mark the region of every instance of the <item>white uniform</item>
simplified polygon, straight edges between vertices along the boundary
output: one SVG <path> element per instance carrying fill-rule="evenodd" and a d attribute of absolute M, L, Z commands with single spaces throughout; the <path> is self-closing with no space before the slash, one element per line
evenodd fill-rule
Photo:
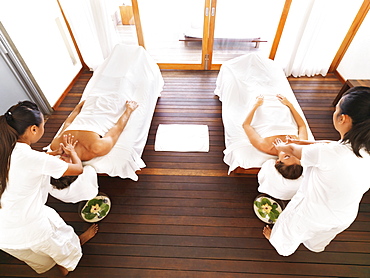
<path fill-rule="evenodd" d="M 363 158 L 357 157 L 348 144 L 344 145 L 337 142 L 326 144 L 315 144 L 303 147 L 301 163 L 305 170 L 303 181 L 299 189 L 278 219 L 272 230 L 270 241 L 280 255 L 287 256 L 293 254 L 302 242 L 310 250 L 316 252 L 323 252 L 325 248 L 335 236 L 350 226 L 357 216 L 359 204 L 364 193 L 369 189 L 370 177 L 370 156 L 363 151 L 360 152 Z"/>
<path fill-rule="evenodd" d="M 70 271 L 74 269 L 82 256 L 80 242 L 78 236 L 74 233 L 73 228 L 67 225 L 55 210 L 45 205 L 47 199 L 50 180 L 50 176 L 59 179 L 68 167 L 67 163 L 53 156 L 40 152 L 31 149 L 30 145 L 17 142 L 11 156 L 9 173 L 7 186 L 1 197 L 0 222 L 0 249 L 24 261 L 34 269 L 37 273 L 42 273 L 50 269 L 56 264 L 63 266 Z"/>

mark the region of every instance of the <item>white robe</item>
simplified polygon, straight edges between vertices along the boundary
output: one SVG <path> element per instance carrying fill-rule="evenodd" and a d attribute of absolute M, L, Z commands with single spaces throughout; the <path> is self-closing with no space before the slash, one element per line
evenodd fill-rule
<path fill-rule="evenodd" d="M 362 158 L 356 157 L 349 145 L 344 145 L 337 142 L 327 144 L 315 144 L 303 147 L 301 163 L 305 170 L 303 181 L 299 189 L 278 219 L 272 230 L 270 241 L 280 255 L 287 256 L 292 255 L 302 242 L 310 250 L 316 252 L 322 252 L 335 236 L 350 226 L 357 216 L 360 201 L 364 193 L 369 189 L 370 179 L 370 157 L 366 152 L 361 152 Z"/>
<path fill-rule="evenodd" d="M 67 225 L 55 210 L 45 205 L 47 200 L 50 183 L 50 176 L 56 178 L 60 178 L 67 169 L 69 165 L 58 158 L 45 153 L 32 150 L 30 146 L 24 143 L 16 143 L 16 144 L 11 156 L 9 175 L 7 186 L 1 197 L 0 222 L 0 249 L 24 261 L 38 273 L 42 273 L 53 267 L 56 263 L 71 271 L 76 267 L 82 255 L 80 242 L 72 227 Z"/>
<path fill-rule="evenodd" d="M 12 153 L 11 158 L 8 183 L 6 188 L 1 197 L 0 222 L 0 248 L 4 248 L 21 249 L 28 248 L 48 238 L 52 229 L 48 217 L 49 214 L 45 208 L 45 204 L 47 200 L 50 177 L 60 178 L 67 169 L 68 164 L 56 157 L 38 151 L 32 150 L 30 146 L 24 143 L 16 143 L 15 147 Z"/>

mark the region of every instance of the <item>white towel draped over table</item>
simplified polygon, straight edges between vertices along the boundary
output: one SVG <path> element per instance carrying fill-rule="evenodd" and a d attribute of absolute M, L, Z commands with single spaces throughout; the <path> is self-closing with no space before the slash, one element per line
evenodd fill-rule
<path fill-rule="evenodd" d="M 278 192 L 275 188 L 279 183 L 276 179 L 277 172 L 272 163 L 263 164 L 270 159 L 276 160 L 276 157 L 262 152 L 253 147 L 248 138 L 244 130 L 242 125 L 245 119 L 259 95 L 264 95 L 264 104 L 256 110 L 251 124 L 254 128 L 263 138 L 278 135 L 297 135 L 297 126 L 289 108 L 281 103 L 276 97 L 277 93 L 283 95 L 290 101 L 306 123 L 308 131 L 309 139 L 314 139 L 301 108 L 298 103 L 282 68 L 274 61 L 256 54 L 252 53 L 235 58 L 224 63 L 221 67 L 216 83 L 215 95 L 217 94 L 222 102 L 222 116 L 225 133 L 225 140 L 224 161 L 229 167 L 229 174 L 238 167 L 246 169 L 253 168 L 266 168 L 266 171 L 260 171 L 259 181 L 264 184 L 263 192 L 271 195 L 276 198 L 291 199 L 290 192 L 285 195 L 280 193 L 277 197 L 269 194 Z M 281 187 L 287 187 L 282 182 Z M 300 183 L 300 180 L 296 180 L 296 184 Z"/>
<path fill-rule="evenodd" d="M 222 116 L 225 132 L 225 142 L 226 148 L 224 152 L 224 162 L 229 165 L 229 173 L 238 167 L 246 168 L 261 167 L 264 162 L 269 159 L 276 157 L 261 152 L 254 148 L 251 144 L 242 126 L 245 119 L 255 101 L 257 96 L 262 95 L 266 98 L 263 105 L 257 109 L 251 124 L 262 137 L 267 137 L 275 135 L 280 135 L 297 134 L 297 127 L 289 108 L 282 104 L 276 97 L 277 94 L 282 94 L 293 104 L 295 108 L 305 121 L 308 128 L 309 139 L 314 139 L 309 128 L 303 112 L 298 103 L 287 79 L 281 67 L 274 61 L 256 54 L 252 53 L 235 58 L 224 63 L 221 67 L 216 83 L 216 87 L 215 94 L 218 95 L 222 103 Z"/>
<path fill-rule="evenodd" d="M 84 130 L 93 131 L 103 136 L 117 121 L 124 111 L 126 100 L 132 100 L 137 102 L 139 106 L 132 114 L 124 130 L 112 150 L 106 155 L 86 161 L 83 165 L 90 165 L 94 167 L 97 173 L 102 173 L 123 178 L 129 178 L 136 181 L 138 177 L 135 172 L 146 166 L 141 156 L 146 143 L 156 103 L 164 84 L 163 79 L 158 66 L 143 47 L 137 46 L 117 44 L 107 59 L 97 69 L 88 83 L 82 95 L 81 100 L 86 100 L 80 113 L 68 128 L 70 130 Z"/>

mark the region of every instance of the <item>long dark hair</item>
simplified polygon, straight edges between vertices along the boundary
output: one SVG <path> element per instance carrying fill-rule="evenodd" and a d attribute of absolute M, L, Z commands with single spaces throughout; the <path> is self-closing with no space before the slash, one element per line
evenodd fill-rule
<path fill-rule="evenodd" d="M 347 115 L 352 119 L 352 127 L 344 136 L 342 142 L 345 143 L 350 143 L 353 151 L 356 156 L 361 157 L 360 153 L 360 149 L 364 148 L 366 152 L 370 154 L 370 88 L 363 86 L 358 86 L 350 89 L 346 91 L 339 103 L 340 113 Z"/>
<path fill-rule="evenodd" d="M 30 101 L 22 101 L 8 109 L 6 113 L 0 117 L 0 198 L 6 187 L 8 179 L 9 168 L 10 164 L 10 160 L 11 154 L 19 137 L 25 133 L 26 129 L 30 126 L 35 125 L 39 127 L 43 120 L 43 117 L 36 104 Z M 1 209 L 1 203 L 0 206 Z"/>

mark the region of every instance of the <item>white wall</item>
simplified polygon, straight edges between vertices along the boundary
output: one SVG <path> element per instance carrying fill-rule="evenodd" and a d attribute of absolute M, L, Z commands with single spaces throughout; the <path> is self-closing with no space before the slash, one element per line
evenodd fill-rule
<path fill-rule="evenodd" d="M 6 30 L 31 72 L 48 101 L 52 107 L 63 93 L 82 67 L 72 41 L 69 34 L 56 0 L 37 0 L 33 1 L 25 0 L 17 0 L 5 1 L 0 1 L 0 19 Z M 62 23 L 63 32 L 67 35 L 68 48 L 58 27 L 57 20 Z"/>
<path fill-rule="evenodd" d="M 339 73 L 345 80 L 350 79 L 370 79 L 370 15 L 370 11 L 364 20 L 355 37 L 342 60 L 337 69 Z"/>

